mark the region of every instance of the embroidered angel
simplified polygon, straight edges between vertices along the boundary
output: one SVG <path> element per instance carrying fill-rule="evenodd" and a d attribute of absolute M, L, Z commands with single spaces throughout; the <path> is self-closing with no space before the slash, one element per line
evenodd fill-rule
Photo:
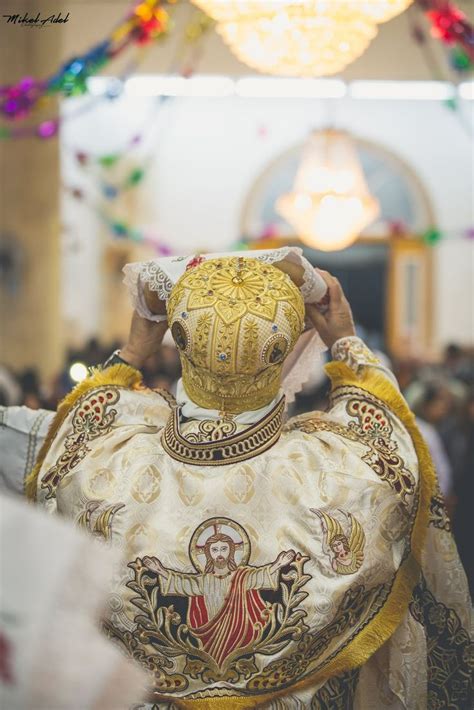
<path fill-rule="evenodd" d="M 350 513 L 339 510 L 350 528 L 345 530 L 338 519 L 320 510 L 311 508 L 310 510 L 320 518 L 323 534 L 323 549 L 330 559 L 332 569 L 339 574 L 354 574 L 361 566 L 364 559 L 365 534 L 358 520 Z"/>

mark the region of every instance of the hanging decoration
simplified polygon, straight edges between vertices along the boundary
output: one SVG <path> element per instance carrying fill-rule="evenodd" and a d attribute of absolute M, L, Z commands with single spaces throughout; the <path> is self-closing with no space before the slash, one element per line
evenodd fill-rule
<path fill-rule="evenodd" d="M 431 246 L 435 245 L 441 240 L 442 236 L 441 231 L 437 227 L 433 226 L 426 230 L 422 236 L 423 241 L 427 244 Z"/>
<path fill-rule="evenodd" d="M 441 230 L 437 227 L 431 226 L 422 233 L 417 235 L 412 233 L 401 223 L 394 222 L 387 225 L 388 229 L 387 237 L 394 239 L 405 239 L 409 241 L 420 241 L 429 246 L 433 247 L 446 240 L 460 242 L 458 241 L 474 240 L 474 227 L 460 230 L 451 230 L 447 231 Z M 264 227 L 259 237 L 250 239 L 243 236 L 233 244 L 232 249 L 238 251 L 247 251 L 253 249 L 263 249 L 278 248 L 278 240 L 281 239 L 281 244 L 288 244 L 288 237 L 278 229 L 278 225 L 270 224 Z"/>
<path fill-rule="evenodd" d="M 444 62 L 440 61 L 438 53 L 434 51 L 433 43 L 430 41 L 430 37 L 424 25 L 416 15 L 416 13 L 412 13 L 409 18 L 410 22 L 410 32 L 413 39 L 419 46 L 427 67 L 431 74 L 433 81 L 452 81 L 452 76 Z M 446 45 L 448 64 L 458 73 L 462 73 L 468 71 L 473 65 L 468 55 L 462 47 Z M 457 94 L 444 100 L 443 103 L 446 108 L 455 114 L 459 124 L 470 138 L 472 135 L 472 127 L 466 115 L 460 108 L 460 102 Z"/>
<path fill-rule="evenodd" d="M 110 35 L 87 52 L 69 60 L 52 76 L 42 81 L 29 76 L 22 78 L 18 83 L 0 86 L 0 113 L 5 119 L 17 123 L 29 117 L 35 109 L 44 105 L 51 96 L 69 97 L 85 94 L 87 90 L 87 80 L 103 69 L 114 59 L 131 46 L 143 47 L 166 34 L 170 25 L 169 15 L 163 6 L 163 0 L 145 0 L 135 5 L 133 9 Z M 58 118 L 45 121 L 34 127 L 11 128 L 1 127 L 0 138 L 14 138 L 35 135 L 41 138 L 50 138 L 57 134 L 59 123 Z M 169 4 L 173 0 L 164 0 Z"/>
<path fill-rule="evenodd" d="M 125 177 L 118 181 L 114 181 L 108 178 L 97 177 L 102 195 L 108 200 L 115 200 L 120 194 L 133 188 L 142 183 L 146 175 L 151 159 L 147 158 L 141 165 L 137 165 L 129 169 Z M 96 167 L 101 167 L 107 172 L 121 160 L 126 154 L 126 152 L 101 156 L 89 156 L 85 153 L 79 151 L 75 156 L 77 162 L 81 167 L 86 168 L 89 163 Z"/>
<path fill-rule="evenodd" d="M 151 230 L 143 228 L 138 228 L 134 226 L 127 220 L 112 215 L 103 207 L 97 204 L 93 200 L 88 199 L 83 189 L 76 186 L 65 186 L 63 187 L 67 193 L 77 200 L 87 204 L 94 209 L 109 232 L 114 239 L 125 240 L 129 240 L 138 244 L 142 244 L 150 247 L 157 253 L 165 256 L 173 253 L 170 247 L 163 241 L 162 237 Z"/>
<path fill-rule="evenodd" d="M 126 240 L 151 247 L 157 254 L 164 256 L 172 255 L 172 251 L 170 247 L 164 243 L 161 236 L 142 228 L 137 228 L 132 225 L 126 220 L 116 219 L 109 214 L 106 210 L 102 209 L 98 211 L 102 221 L 109 231 L 113 238 L 121 240 Z"/>
<path fill-rule="evenodd" d="M 344 249 L 355 241 L 364 228 L 374 221 L 379 213 L 379 204 L 370 193 L 354 146 L 349 135 L 344 132 L 333 130 L 314 131 L 305 146 L 292 191 L 281 196 L 276 203 L 276 211 L 291 224 L 302 241 L 309 246 L 325 251 L 332 251 Z"/>
<path fill-rule="evenodd" d="M 268 0 L 230 0 L 224 3 L 220 0 L 192 0 L 217 22 L 217 30 L 239 60 L 260 72 L 290 76 L 323 76 L 338 73 L 363 53 L 377 33 L 377 25 L 390 19 L 405 10 L 414 0 L 372 0 L 356 3 L 351 0 L 284 0 L 276 4 Z"/>
<path fill-rule="evenodd" d="M 469 55 L 463 48 L 456 46 L 450 50 L 450 63 L 453 69 L 461 74 L 469 72 L 474 68 L 474 59 L 471 59 Z"/>
<path fill-rule="evenodd" d="M 82 187 L 64 185 L 64 189 L 75 199 L 87 204 L 97 215 L 114 239 L 127 240 L 149 246 L 160 255 L 172 254 L 171 248 L 165 243 L 160 235 L 147 228 L 138 228 L 125 219 L 110 212 L 102 198 L 109 202 L 114 201 L 114 212 L 116 212 L 121 194 L 142 184 L 155 154 L 153 149 L 143 158 L 135 160 L 135 165 L 126 171 L 125 177 L 116 180 L 112 178 L 124 157 L 131 161 L 130 153 L 145 142 L 148 133 L 157 126 L 157 117 L 162 107 L 172 97 L 161 95 L 153 102 L 152 107 L 141 129 L 133 134 L 120 150 L 97 155 L 82 149 L 65 146 L 66 150 L 80 168 L 93 178 L 95 183 L 95 197 L 88 197 Z M 199 12 L 194 14 L 188 22 L 169 69 L 170 73 L 191 76 L 200 57 L 202 39 L 210 25 L 208 19 Z"/>
<path fill-rule="evenodd" d="M 82 149 L 64 146 L 67 152 L 81 169 L 95 180 L 95 198 L 89 198 L 82 187 L 64 185 L 64 190 L 74 198 L 82 201 L 91 208 L 105 225 L 113 238 L 145 244 L 161 255 L 170 255 L 172 251 L 159 235 L 150 229 L 138 228 L 131 224 L 127 220 L 112 214 L 100 198 L 105 198 L 109 203 L 113 201 L 115 213 L 122 193 L 141 185 L 154 158 L 155 152 L 152 148 L 146 156 L 136 160 L 136 164 L 126 172 L 125 176 L 118 180 L 111 177 L 126 156 L 130 162 L 130 153 L 145 142 L 148 132 L 156 128 L 158 115 L 164 104 L 171 100 L 170 96 L 162 95 L 156 98 L 141 129 L 133 134 L 120 150 L 98 155 Z M 203 39 L 210 26 L 208 18 L 200 12 L 194 12 L 184 31 L 169 68 L 169 73 L 184 76 L 192 76 L 201 53 Z"/>
<path fill-rule="evenodd" d="M 474 27 L 465 14 L 454 4 L 446 0 L 417 0 L 418 6 L 422 9 L 430 24 L 431 28 L 431 35 L 445 44 L 449 46 L 456 46 L 466 56 L 470 63 L 474 63 Z"/>
<path fill-rule="evenodd" d="M 434 246 L 441 242 L 446 241 L 461 240 L 463 241 L 468 240 L 472 241 L 474 238 L 474 226 L 463 229 L 449 230 L 443 230 L 434 224 L 428 228 L 421 236 L 422 239 L 427 245 Z"/>

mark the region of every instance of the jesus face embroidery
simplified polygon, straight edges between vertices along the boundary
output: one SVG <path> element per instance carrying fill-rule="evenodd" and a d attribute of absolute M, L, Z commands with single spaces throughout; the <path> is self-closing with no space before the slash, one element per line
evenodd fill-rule
<path fill-rule="evenodd" d="M 169 606 L 173 598 L 187 598 L 186 627 L 181 627 L 180 640 L 186 636 L 190 655 L 197 655 L 208 663 L 221 676 L 231 662 L 237 660 L 239 656 L 257 651 L 259 645 L 264 645 L 266 632 L 270 639 L 278 625 L 275 618 L 275 605 L 265 600 L 265 592 L 279 593 L 284 584 L 285 570 L 292 572 L 290 587 L 295 586 L 295 594 L 299 588 L 298 579 L 303 576 L 303 564 L 307 560 L 293 550 L 281 551 L 272 562 L 258 566 L 249 565 L 250 553 L 250 540 L 245 530 L 236 522 L 227 518 L 214 518 L 206 521 L 197 528 L 192 536 L 189 547 L 189 555 L 196 572 L 183 572 L 166 567 L 157 557 L 146 556 L 129 565 L 139 576 L 141 584 L 129 583 L 137 591 L 141 588 L 149 594 L 148 589 L 153 585 L 159 587 L 158 596 L 160 603 L 168 604 L 168 612 L 178 606 L 179 602 Z"/>
<path fill-rule="evenodd" d="M 228 536 L 218 533 L 209 538 L 206 544 L 206 556 L 207 558 L 206 571 L 212 572 L 216 574 L 225 574 L 237 568 L 234 557 L 234 544 L 232 539 Z"/>

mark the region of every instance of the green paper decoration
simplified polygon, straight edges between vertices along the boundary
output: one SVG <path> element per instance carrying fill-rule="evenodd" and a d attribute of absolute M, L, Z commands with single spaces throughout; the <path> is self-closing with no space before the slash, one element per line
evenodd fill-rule
<path fill-rule="evenodd" d="M 453 111 L 456 111 L 458 107 L 458 100 L 455 98 L 448 98 L 450 99 L 446 99 L 444 103 L 445 103 L 446 107 Z"/>
<path fill-rule="evenodd" d="M 428 245 L 432 246 L 438 243 L 442 238 L 442 234 L 440 230 L 435 227 L 431 227 L 424 233 L 423 237 L 423 241 Z"/>
<path fill-rule="evenodd" d="M 118 160 L 120 156 L 116 154 L 112 154 L 103 156 L 99 159 L 99 163 L 104 167 L 108 168 L 113 166 Z"/>
<path fill-rule="evenodd" d="M 129 231 L 129 229 L 126 223 L 121 221 L 116 221 L 112 223 L 112 229 L 116 236 L 121 237 L 119 236 L 124 236 L 128 235 Z"/>
<path fill-rule="evenodd" d="M 138 183 L 142 181 L 143 178 L 145 173 L 143 169 L 141 168 L 135 168 L 130 174 L 127 180 L 127 184 L 131 186 L 137 185 Z"/>
<path fill-rule="evenodd" d="M 472 67 L 472 63 L 470 58 L 465 50 L 459 47 L 454 47 L 451 51 L 451 62 L 454 68 L 458 71 L 463 72 L 467 71 Z"/>

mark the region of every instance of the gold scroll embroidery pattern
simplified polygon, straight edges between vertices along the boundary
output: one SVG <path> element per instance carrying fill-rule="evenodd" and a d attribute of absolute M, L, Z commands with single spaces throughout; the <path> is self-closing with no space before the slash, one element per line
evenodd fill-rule
<path fill-rule="evenodd" d="M 101 501 L 89 501 L 86 505 L 85 509 L 80 513 L 75 523 L 86 530 L 94 536 L 101 538 L 106 541 L 110 541 L 112 537 L 112 526 L 113 520 L 118 511 L 126 506 L 123 504 L 109 505 L 101 510 Z"/>
<path fill-rule="evenodd" d="M 320 630 L 315 633 L 304 633 L 297 643 L 291 655 L 278 658 L 268 663 L 260 673 L 249 680 L 246 687 L 250 690 L 264 692 L 283 688 L 298 680 L 302 679 L 307 672 L 316 672 L 322 664 L 317 661 L 322 657 L 327 658 L 327 653 L 334 640 L 348 634 L 345 642 L 338 648 L 339 652 L 345 647 L 357 636 L 360 631 L 380 610 L 389 592 L 389 585 L 378 585 L 372 588 L 368 589 L 361 585 L 351 587 L 346 591 L 333 619 Z"/>
<path fill-rule="evenodd" d="M 386 481 L 400 496 L 405 503 L 408 496 L 415 493 L 415 480 L 413 474 L 407 469 L 403 460 L 397 452 L 397 444 L 389 438 L 392 432 L 391 427 L 382 409 L 378 409 L 369 399 L 350 399 L 346 406 L 349 414 L 357 416 L 358 422 L 350 422 L 348 426 L 315 417 L 311 417 L 293 422 L 288 426 L 289 430 L 298 429 L 307 433 L 315 433 L 319 431 L 327 431 L 347 439 L 361 444 L 367 447 L 368 451 L 362 458 L 382 481 Z"/>
<path fill-rule="evenodd" d="M 106 387 L 89 393 L 80 402 L 76 408 L 72 420 L 72 433 L 67 436 L 64 445 L 65 451 L 58 459 L 55 465 L 47 471 L 41 482 L 41 488 L 47 491 L 45 498 L 50 499 L 55 496 L 57 487 L 64 478 L 68 474 L 81 462 L 90 450 L 87 443 L 109 432 L 117 415 L 117 410 L 109 408 L 118 402 L 120 396 L 118 388 Z"/>

